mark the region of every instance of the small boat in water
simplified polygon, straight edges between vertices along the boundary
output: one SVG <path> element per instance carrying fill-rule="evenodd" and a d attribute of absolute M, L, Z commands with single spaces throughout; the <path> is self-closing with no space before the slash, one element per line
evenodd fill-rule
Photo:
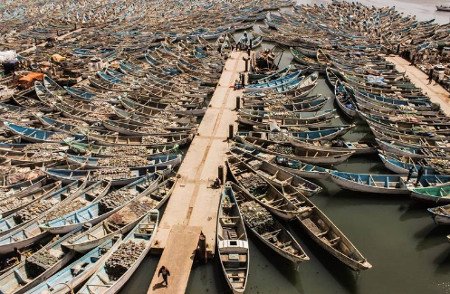
<path fill-rule="evenodd" d="M 450 204 L 450 184 L 445 184 L 447 185 L 440 186 L 418 187 L 420 188 L 411 187 L 409 188 L 411 193 L 411 197 L 416 200 L 422 201 L 435 204 Z"/>
<path fill-rule="evenodd" d="M 243 293 L 246 287 L 249 269 L 249 258 L 250 258 L 248 241 L 244 223 L 240 210 L 233 191 L 231 185 L 225 185 L 221 198 L 219 206 L 219 211 L 217 221 L 217 249 L 219 254 L 219 258 L 223 272 L 229 286 L 233 293 Z"/>
<path fill-rule="evenodd" d="M 450 203 L 446 205 L 427 209 L 428 211 L 431 215 L 435 223 L 439 225 L 450 225 Z"/>
<path fill-rule="evenodd" d="M 298 268 L 299 264 L 310 259 L 309 258 L 301 246 L 288 230 L 278 221 L 273 217 L 269 211 L 245 193 L 242 188 L 231 182 L 227 184 L 230 185 L 233 191 L 244 221 L 247 228 L 264 244 L 279 255 L 290 261 Z"/>
<path fill-rule="evenodd" d="M 151 210 L 133 229 L 123 240 L 119 241 L 119 246 L 111 253 L 107 259 L 84 285 L 78 292 L 83 294 L 100 293 L 115 293 L 119 291 L 130 278 L 150 250 L 153 244 L 158 226 L 159 220 L 159 212 L 156 210 Z"/>

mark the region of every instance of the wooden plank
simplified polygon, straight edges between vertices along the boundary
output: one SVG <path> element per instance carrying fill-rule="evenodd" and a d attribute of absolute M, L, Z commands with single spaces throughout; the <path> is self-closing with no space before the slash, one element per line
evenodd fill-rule
<path fill-rule="evenodd" d="M 177 225 L 172 227 L 166 246 L 160 259 L 147 293 L 185 293 L 196 251 L 201 230 L 201 227 L 187 226 L 181 226 Z M 168 286 L 162 285 L 163 278 L 158 276 L 158 270 L 164 265 L 169 270 L 170 274 L 168 278 Z"/>

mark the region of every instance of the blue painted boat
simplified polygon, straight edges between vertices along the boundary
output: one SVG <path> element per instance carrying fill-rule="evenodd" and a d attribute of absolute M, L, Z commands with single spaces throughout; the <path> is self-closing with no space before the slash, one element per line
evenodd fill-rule
<path fill-rule="evenodd" d="M 42 214 L 33 220 L 27 222 L 27 223 L 4 236 L 0 237 L 0 254 L 5 254 L 10 253 L 16 250 L 24 248 L 36 243 L 41 239 L 48 235 L 48 232 L 40 230 L 39 225 L 45 222 L 66 214 L 103 197 L 109 190 L 110 184 L 106 182 L 99 182 L 81 191 L 77 188 L 80 183 L 74 183 L 67 186 L 69 190 L 63 191 L 65 199 Z M 69 203 L 72 205 L 67 205 Z"/>
<path fill-rule="evenodd" d="M 78 126 L 58 121 L 52 118 L 42 115 L 35 115 L 35 117 L 45 126 L 47 126 L 53 130 L 57 132 L 63 132 L 76 136 L 79 138 L 85 137 L 84 136 L 81 132 L 83 129 L 88 129 L 89 127 L 86 123 L 82 123 L 82 126 Z"/>
<path fill-rule="evenodd" d="M 68 135 L 61 132 L 57 132 L 49 131 L 38 129 L 17 125 L 13 123 L 9 122 L 4 122 L 4 126 L 13 133 L 19 135 L 23 139 L 30 142 L 35 142 L 40 143 L 38 142 L 51 143 L 63 143 L 65 139 L 70 139 L 81 140 L 85 138 L 84 136 L 74 135 Z"/>
<path fill-rule="evenodd" d="M 120 242 L 116 239 L 110 239 L 99 246 L 93 249 L 58 272 L 43 282 L 26 292 L 26 294 L 57 293 L 62 293 L 70 289 L 76 289 L 92 276 L 117 247 L 119 246 Z"/>
<path fill-rule="evenodd" d="M 160 172 L 164 173 L 172 169 L 172 166 L 166 166 L 162 165 L 160 166 L 154 166 L 147 168 L 111 168 L 87 170 L 56 169 L 49 168 L 44 171 L 48 176 L 57 180 L 61 180 L 64 183 L 70 183 L 74 181 L 83 180 L 90 184 L 104 180 L 110 180 L 112 186 L 121 186 L 129 184 L 141 178 L 146 176 L 150 173 Z"/>
<path fill-rule="evenodd" d="M 265 83 L 255 84 L 251 84 L 245 87 L 244 92 L 253 92 L 264 91 L 272 89 L 289 83 L 294 80 L 300 80 L 298 79 L 302 71 L 300 70 L 291 73 L 277 79 L 275 79 Z"/>
<path fill-rule="evenodd" d="M 120 243 L 118 248 L 112 252 L 108 258 L 99 268 L 78 292 L 87 294 L 96 293 L 115 293 L 119 291 L 130 278 L 139 266 L 150 250 L 154 242 L 159 222 L 159 212 L 156 210 L 151 210 L 133 229 Z M 114 258 L 123 258 L 123 252 L 131 247 L 134 248 L 142 248 L 142 249 L 127 257 L 127 262 L 130 266 L 123 272 L 121 272 L 110 270 L 110 266 L 109 261 Z"/>
<path fill-rule="evenodd" d="M 418 163 L 414 162 L 410 157 L 409 162 L 405 162 L 401 160 L 397 157 L 395 155 L 384 152 L 379 151 L 378 155 L 387 169 L 391 170 L 393 172 L 400 174 L 408 174 L 411 168 L 413 171 L 413 175 L 417 175 L 417 173 L 420 167 L 424 168 L 424 174 L 439 174 L 439 172 L 435 170 L 432 166 L 428 166 Z"/>
<path fill-rule="evenodd" d="M 90 92 L 81 88 L 69 87 L 63 87 L 72 98 L 77 99 L 83 101 L 91 101 L 95 96 L 96 98 L 96 94 Z"/>
<path fill-rule="evenodd" d="M 44 281 L 63 267 L 75 256 L 75 252 L 65 250 L 62 245 L 63 242 L 78 232 L 75 231 L 48 244 L 23 261 L 0 276 L 0 293 L 23 293 Z"/>
<path fill-rule="evenodd" d="M 367 193 L 387 194 L 394 195 L 392 194 L 404 195 L 409 194 L 408 186 L 412 186 L 417 180 L 413 177 L 410 182 L 406 182 L 406 178 L 399 175 L 366 174 L 351 173 L 335 171 L 331 171 L 331 177 L 334 183 L 345 189 L 355 191 Z M 448 183 L 450 180 L 450 176 L 444 175 L 423 175 L 419 182 L 421 187 L 425 187 L 437 185 L 442 185 Z"/>
<path fill-rule="evenodd" d="M 82 227 L 87 224 L 90 226 L 99 223 L 112 214 L 116 212 L 135 198 L 151 192 L 156 187 L 158 182 L 164 177 L 156 173 L 152 173 L 118 190 L 110 192 L 99 200 L 92 203 L 78 210 L 52 220 L 40 225 L 40 228 L 53 234 L 59 234 L 66 233 L 78 228 Z"/>
<path fill-rule="evenodd" d="M 99 77 L 106 82 L 110 84 L 122 84 L 122 80 L 120 78 L 116 77 L 110 75 L 105 72 L 101 71 L 98 71 L 97 74 L 98 78 Z"/>

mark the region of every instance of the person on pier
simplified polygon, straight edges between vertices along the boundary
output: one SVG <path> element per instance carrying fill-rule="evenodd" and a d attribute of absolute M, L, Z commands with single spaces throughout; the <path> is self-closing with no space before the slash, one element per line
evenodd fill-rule
<path fill-rule="evenodd" d="M 168 276 L 170 276 L 170 272 L 169 271 L 165 266 L 161 266 L 161 267 L 158 273 L 158 278 L 161 274 L 163 278 L 163 282 L 160 284 L 165 283 L 166 288 L 168 285 Z"/>

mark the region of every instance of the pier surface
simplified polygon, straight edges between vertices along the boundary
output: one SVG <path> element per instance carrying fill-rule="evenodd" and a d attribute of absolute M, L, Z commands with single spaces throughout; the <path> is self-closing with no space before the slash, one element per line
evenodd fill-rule
<path fill-rule="evenodd" d="M 410 66 L 410 62 L 399 56 L 389 56 L 385 58 L 390 62 L 394 64 L 399 72 L 405 72 L 407 76 L 415 86 L 419 88 L 429 97 L 431 101 L 440 105 L 443 112 L 448 116 L 450 116 L 450 101 L 449 97 L 450 93 L 446 90 L 440 85 L 434 82 L 428 85 L 428 75 L 415 66 Z"/>
<path fill-rule="evenodd" d="M 170 232 L 168 243 L 160 260 L 151 282 L 148 293 L 185 293 L 185 290 L 188 283 L 189 277 L 198 243 L 199 236 L 201 231 L 201 227 L 183 226 L 173 226 Z M 158 277 L 158 270 L 164 265 L 169 270 L 170 274 L 168 281 L 169 286 L 162 285 L 163 280 L 161 276 Z"/>
<path fill-rule="evenodd" d="M 180 167 L 178 174 L 179 178 L 159 225 L 153 251 L 163 251 L 157 270 L 163 265 L 167 267 L 171 274 L 168 288 L 158 286 L 161 281 L 156 272 L 149 289 L 149 293 L 184 293 L 188 280 L 193 260 L 192 243 L 197 247 L 200 230 L 205 236 L 208 255 L 212 256 L 215 251 L 216 223 L 221 189 L 212 189 L 211 184 L 218 175 L 218 169 L 220 165 L 224 165 L 228 144 L 229 125 L 233 124 L 236 129 L 237 112 L 235 111 L 236 105 L 236 97 L 243 93 L 239 91 L 234 91 L 233 86 L 235 81 L 246 66 L 242 58 L 247 54 L 240 52 L 232 52 L 231 57 L 227 60 L 222 74 L 209 106 L 198 129 L 198 133 L 194 138 Z"/>

